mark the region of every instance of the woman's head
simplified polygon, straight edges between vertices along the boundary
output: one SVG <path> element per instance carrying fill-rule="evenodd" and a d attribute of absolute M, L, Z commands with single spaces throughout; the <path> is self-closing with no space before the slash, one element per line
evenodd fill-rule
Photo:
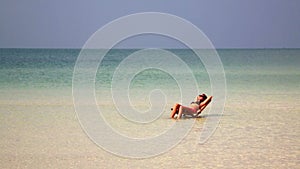
<path fill-rule="evenodd" d="M 198 95 L 197 99 L 202 102 L 203 101 L 207 99 L 207 97 L 204 93 L 200 95 Z"/>

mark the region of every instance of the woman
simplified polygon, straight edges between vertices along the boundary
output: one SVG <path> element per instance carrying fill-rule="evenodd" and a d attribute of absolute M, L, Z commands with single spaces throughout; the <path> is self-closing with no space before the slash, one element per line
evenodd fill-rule
<path fill-rule="evenodd" d="M 190 107 L 188 107 L 178 104 L 179 103 L 174 104 L 173 108 L 171 109 L 172 111 L 170 116 L 172 117 L 170 118 L 175 118 L 175 115 L 178 114 L 177 117 L 177 119 L 180 119 L 183 114 L 188 115 L 196 116 L 200 114 L 205 107 L 209 104 L 212 98 L 212 96 L 208 97 L 204 94 L 201 94 L 196 97 L 194 102 L 191 102 Z"/>

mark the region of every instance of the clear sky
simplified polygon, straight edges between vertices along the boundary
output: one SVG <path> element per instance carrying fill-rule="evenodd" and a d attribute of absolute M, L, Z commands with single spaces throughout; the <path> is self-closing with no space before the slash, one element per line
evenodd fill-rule
<path fill-rule="evenodd" d="M 81 48 L 88 38 L 96 31 L 104 25 L 122 16 L 139 12 L 160 12 L 173 14 L 188 20 L 204 32 L 217 48 L 300 48 L 300 0 L 85 0 L 21 0 L 0 0 L 0 48 L 16 48 L 20 47 L 31 48 Z M 149 38 L 149 41 L 142 41 L 144 46 L 156 43 L 155 38 Z"/>

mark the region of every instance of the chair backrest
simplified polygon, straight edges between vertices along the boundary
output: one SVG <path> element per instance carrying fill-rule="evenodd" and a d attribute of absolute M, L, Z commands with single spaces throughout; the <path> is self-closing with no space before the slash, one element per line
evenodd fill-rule
<path fill-rule="evenodd" d="M 208 97 L 204 102 L 206 102 L 206 104 L 200 108 L 197 112 L 197 115 L 199 115 L 206 107 L 211 101 L 212 99 L 212 97 Z"/>

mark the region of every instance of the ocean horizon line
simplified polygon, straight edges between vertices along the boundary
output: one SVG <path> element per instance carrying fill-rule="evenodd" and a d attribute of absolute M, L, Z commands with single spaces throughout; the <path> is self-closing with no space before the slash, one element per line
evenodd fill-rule
<path fill-rule="evenodd" d="M 205 50 L 209 49 L 222 50 L 299 50 L 300 48 L 286 48 L 284 47 L 280 48 L 276 48 L 270 47 L 272 48 L 193 48 L 193 50 Z M 9 49 L 34 50 L 72 50 L 81 50 L 84 48 L 71 48 L 73 47 L 67 48 L 69 47 L 63 48 L 59 48 L 45 47 L 0 47 L 0 49 Z M 109 49 L 105 48 L 88 48 L 92 50 L 94 49 L 113 50 L 134 50 L 151 49 L 156 49 L 173 50 L 189 50 L 192 48 L 113 48 Z"/>

